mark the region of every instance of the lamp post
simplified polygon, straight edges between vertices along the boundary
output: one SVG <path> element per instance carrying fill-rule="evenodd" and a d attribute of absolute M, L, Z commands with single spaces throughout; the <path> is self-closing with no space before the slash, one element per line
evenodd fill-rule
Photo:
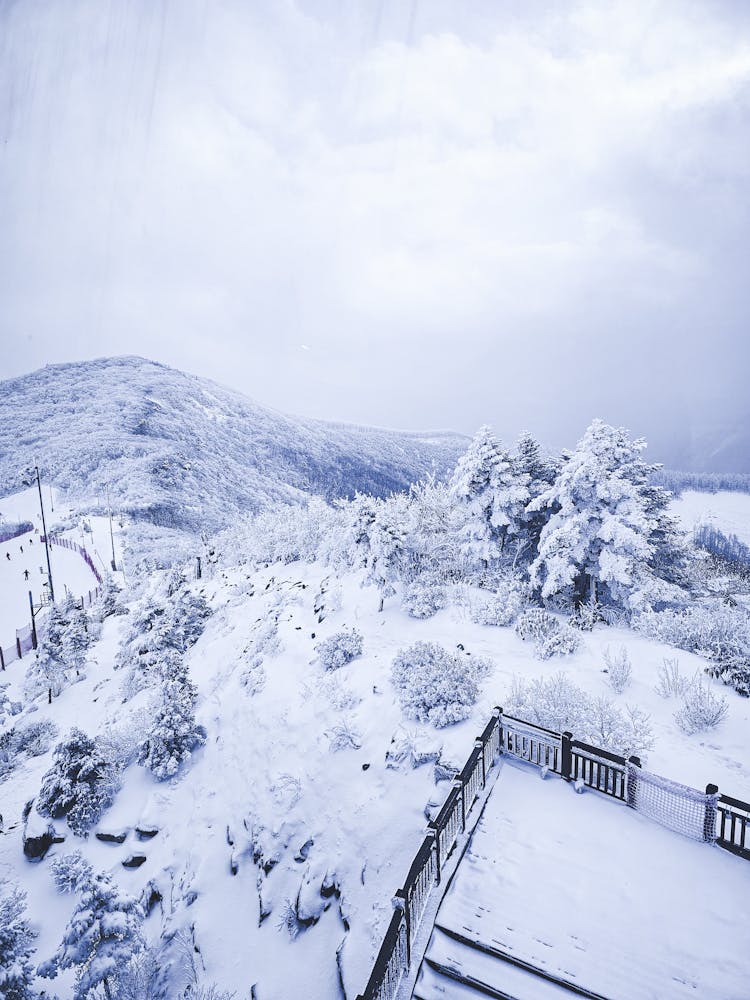
<path fill-rule="evenodd" d="M 49 544 L 47 534 L 45 515 L 44 511 L 42 493 L 39 469 L 35 464 L 35 469 L 37 481 L 42 521 L 45 545 L 47 565 L 48 569 L 48 578 L 51 602 L 54 604 L 54 591 L 49 550 Z"/>
<path fill-rule="evenodd" d="M 113 529 L 111 507 L 109 493 L 109 486 L 108 482 L 105 486 L 109 521 L 112 555 L 111 565 L 113 572 L 116 571 L 116 562 Z"/>

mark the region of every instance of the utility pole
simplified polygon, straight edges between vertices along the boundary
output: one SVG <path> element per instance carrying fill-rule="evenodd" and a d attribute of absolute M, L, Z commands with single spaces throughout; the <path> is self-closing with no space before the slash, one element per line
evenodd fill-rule
<path fill-rule="evenodd" d="M 109 522 L 111 542 L 112 554 L 111 566 L 113 571 L 116 571 L 116 563 L 114 539 L 113 532 L 112 517 L 109 493 L 109 483 L 105 484 Z"/>
<path fill-rule="evenodd" d="M 46 556 L 48 571 L 48 578 L 51 602 L 54 604 L 54 592 L 48 540 L 42 494 L 40 475 L 38 466 L 35 466 L 39 496 L 45 544 Z"/>
<path fill-rule="evenodd" d="M 32 647 L 35 651 L 38 646 L 38 642 L 35 618 L 35 613 L 33 601 L 33 596 L 31 591 L 28 592 L 29 599 L 31 618 Z"/>

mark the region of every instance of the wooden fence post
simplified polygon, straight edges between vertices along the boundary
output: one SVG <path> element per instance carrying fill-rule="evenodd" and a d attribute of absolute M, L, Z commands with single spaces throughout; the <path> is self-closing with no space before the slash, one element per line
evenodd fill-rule
<path fill-rule="evenodd" d="M 408 969 L 411 962 L 411 932 L 409 906 L 405 891 L 402 889 L 398 889 L 392 902 L 394 909 L 401 909 L 404 914 L 406 929 L 406 965 Z"/>
<path fill-rule="evenodd" d="M 439 886 L 441 879 L 441 871 L 440 850 L 439 835 L 433 820 L 428 823 L 427 835 L 432 836 L 436 860 L 436 875 L 435 884 Z"/>
<path fill-rule="evenodd" d="M 461 831 L 464 832 L 466 827 L 466 816 L 465 799 L 464 788 L 465 788 L 463 780 L 459 779 L 455 779 L 452 783 L 453 786 L 460 789 L 461 799 L 461 814 L 462 822 Z"/>
<path fill-rule="evenodd" d="M 481 738 L 475 738 L 474 744 L 476 748 L 480 749 L 481 753 L 482 769 L 482 788 L 484 788 L 486 784 L 486 766 L 484 750 L 484 744 Z"/>
<path fill-rule="evenodd" d="M 717 814 L 716 799 L 714 797 L 718 795 L 719 790 L 717 785 L 710 783 L 705 788 L 706 795 L 712 797 L 714 801 L 707 801 L 704 822 L 703 838 L 706 843 L 714 843 L 716 839 L 716 818 Z"/>
<path fill-rule="evenodd" d="M 561 734 L 561 777 L 568 782 L 572 779 L 572 748 L 571 744 L 573 737 L 572 732 L 566 731 Z"/>
<path fill-rule="evenodd" d="M 19 638 L 17 634 L 16 636 L 16 647 L 18 655 L 18 658 L 21 659 L 23 654 L 22 653 L 21 643 Z"/>
<path fill-rule="evenodd" d="M 627 777 L 626 804 L 631 808 L 636 808 L 636 788 L 635 783 L 630 780 L 630 768 L 627 769 Z M 628 757 L 628 764 L 635 768 L 641 768 L 641 761 L 639 757 L 635 756 Z"/>
<path fill-rule="evenodd" d="M 1 646 L 0 648 L 0 667 L 3 671 L 7 668 L 5 666 L 5 662 L 3 652 Z"/>

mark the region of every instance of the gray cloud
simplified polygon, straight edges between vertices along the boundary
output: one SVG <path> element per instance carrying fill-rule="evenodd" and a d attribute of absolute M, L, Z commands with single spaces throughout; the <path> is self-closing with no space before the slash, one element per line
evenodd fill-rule
<path fill-rule="evenodd" d="M 468 432 L 487 420 L 508 437 L 527 425 L 552 445 L 570 444 L 595 413 L 645 434 L 669 462 L 700 460 L 747 417 L 748 96 L 750 92 L 750 24 L 744 3 L 621 3 L 358 3 L 116 2 L 30 0 L 0 6 L 0 327 L 6 376 L 46 363 L 112 353 L 139 353 L 216 378 L 282 410 L 394 426 L 448 426 Z"/>

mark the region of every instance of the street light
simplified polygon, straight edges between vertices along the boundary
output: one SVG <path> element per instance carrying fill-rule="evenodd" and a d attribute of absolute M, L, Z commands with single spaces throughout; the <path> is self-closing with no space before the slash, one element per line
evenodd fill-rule
<path fill-rule="evenodd" d="M 50 593 L 51 602 L 54 603 L 54 591 L 51 567 L 49 548 L 42 494 L 40 475 L 38 466 L 35 464 L 35 469 L 37 481 L 42 521 L 48 571 L 48 578 Z"/>

